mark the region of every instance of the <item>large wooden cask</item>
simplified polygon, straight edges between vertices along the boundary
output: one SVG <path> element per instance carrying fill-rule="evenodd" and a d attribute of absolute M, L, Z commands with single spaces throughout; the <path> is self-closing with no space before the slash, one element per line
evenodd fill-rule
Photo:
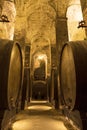
<path fill-rule="evenodd" d="M 64 105 L 70 109 L 77 109 L 81 111 L 87 111 L 87 41 L 78 41 L 76 42 L 72 42 L 66 43 L 63 47 L 61 54 L 60 65 L 60 82 L 61 94 L 62 100 Z"/>
<path fill-rule="evenodd" d="M 22 79 L 23 75 L 22 77 L 23 68 L 22 57 L 21 49 L 18 43 L 16 43 L 13 41 L 8 40 L 4 40 L 0 39 L 0 110 L 8 109 L 10 110 L 14 109 L 18 109 L 19 105 L 21 108 L 21 98 L 20 94 L 21 95 Z"/>

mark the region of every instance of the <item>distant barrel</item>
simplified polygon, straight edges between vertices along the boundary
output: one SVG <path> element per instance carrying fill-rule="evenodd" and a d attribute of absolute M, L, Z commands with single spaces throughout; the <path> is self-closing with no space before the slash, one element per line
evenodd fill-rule
<path fill-rule="evenodd" d="M 66 106 L 71 109 L 77 109 L 81 111 L 87 111 L 87 102 L 86 104 L 87 100 L 87 41 L 75 41 L 77 42 L 72 42 L 66 43 L 63 47 L 61 54 L 60 65 L 60 81 L 61 95 L 63 100 L 62 100 L 65 106 Z"/>
<path fill-rule="evenodd" d="M 48 97 L 47 91 L 48 87 L 47 89 L 47 85 L 46 81 L 33 81 L 32 86 L 32 99 L 35 100 L 47 100 L 47 95 Z"/>
<path fill-rule="evenodd" d="M 23 108 L 27 107 L 28 103 L 30 102 L 30 46 L 29 45 L 25 45 L 24 48 L 24 58 L 25 56 L 24 61 L 24 73 L 23 80 L 22 93 L 22 104 L 21 109 L 25 109 Z M 25 106 L 25 105 L 26 105 L 26 106 Z"/>
<path fill-rule="evenodd" d="M 18 104 L 21 104 L 17 102 L 21 102 L 20 95 L 21 91 L 22 75 L 23 66 L 22 61 L 22 56 L 21 49 L 18 43 L 14 43 L 14 41 L 6 40 L 4 40 L 0 39 L 0 109 L 8 109 L 12 110 L 11 109 L 19 107 Z"/>

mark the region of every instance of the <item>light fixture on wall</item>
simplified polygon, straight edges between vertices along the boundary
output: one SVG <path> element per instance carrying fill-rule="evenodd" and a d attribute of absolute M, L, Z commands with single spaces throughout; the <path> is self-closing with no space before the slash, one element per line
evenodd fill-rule
<path fill-rule="evenodd" d="M 78 27 L 76 28 L 87 28 L 87 25 L 85 25 L 85 21 L 83 20 L 82 20 L 78 23 Z"/>
<path fill-rule="evenodd" d="M 5 15 L 1 15 L 0 20 L 0 22 L 11 22 L 7 19 L 9 18 Z"/>

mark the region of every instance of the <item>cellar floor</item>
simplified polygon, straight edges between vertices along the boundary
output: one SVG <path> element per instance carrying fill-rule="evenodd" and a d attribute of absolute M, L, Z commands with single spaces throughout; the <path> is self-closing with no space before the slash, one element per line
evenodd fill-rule
<path fill-rule="evenodd" d="M 67 127 L 68 125 L 70 129 L 71 130 L 75 130 L 73 129 L 72 128 L 68 123 L 66 123 L 67 121 L 66 117 L 64 117 L 61 111 L 56 111 L 53 106 L 52 107 L 49 103 L 45 102 L 33 102 L 31 103 L 30 103 L 28 107 L 23 111 L 22 111 L 14 117 L 15 118 L 11 120 L 9 124 L 10 124 L 10 127 L 7 129 L 5 130 L 69 130 L 69 129 L 67 129 L 66 125 L 64 124 L 68 124 Z"/>

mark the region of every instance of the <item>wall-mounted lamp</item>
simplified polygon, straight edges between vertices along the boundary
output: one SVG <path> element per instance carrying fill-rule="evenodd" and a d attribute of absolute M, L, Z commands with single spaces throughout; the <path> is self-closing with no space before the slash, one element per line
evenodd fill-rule
<path fill-rule="evenodd" d="M 5 15 L 1 15 L 0 18 L 0 22 L 11 22 L 7 19 L 9 18 Z"/>
<path fill-rule="evenodd" d="M 84 28 L 87 28 L 87 25 L 85 25 L 85 21 L 83 20 L 78 23 L 79 24 L 77 28 L 82 28 L 80 27 Z"/>

